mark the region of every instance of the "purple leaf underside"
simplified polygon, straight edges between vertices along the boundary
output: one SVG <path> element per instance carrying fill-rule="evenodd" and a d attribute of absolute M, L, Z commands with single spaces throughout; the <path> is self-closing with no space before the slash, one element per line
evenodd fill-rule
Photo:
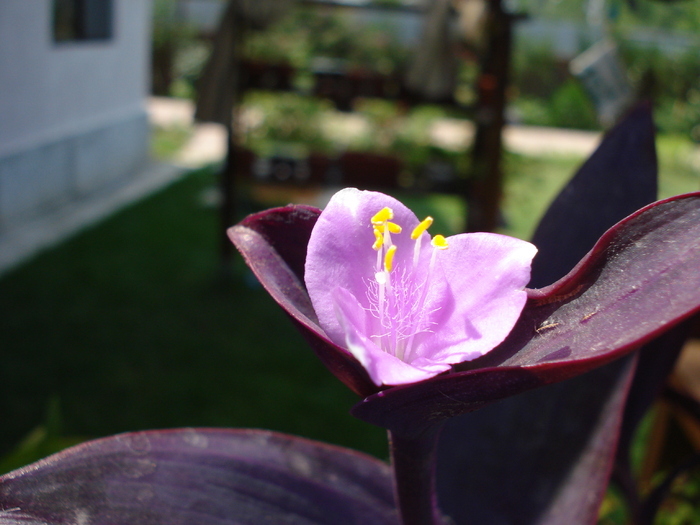
<path fill-rule="evenodd" d="M 447 422 L 439 446 L 438 484 L 442 508 L 459 523 L 466 522 L 466 516 L 479 516 L 475 521 L 487 523 L 511 523 L 549 525 L 595 523 L 612 467 L 621 421 L 626 421 L 625 398 L 634 371 L 637 393 L 648 387 L 647 380 L 640 386 L 639 371 L 648 380 L 649 359 L 642 359 L 634 369 L 627 360 L 615 362 L 575 378 L 503 400 L 476 412 L 465 414 Z M 651 110 L 648 104 L 640 104 L 611 131 L 550 206 L 532 240 L 539 250 L 533 265 L 530 286 L 539 287 L 552 283 L 568 273 L 585 255 L 608 228 L 628 215 L 655 200 L 657 192 L 657 167 Z M 663 355 L 672 354 L 657 338 L 646 346 L 661 347 Z M 502 458 L 495 467 L 492 458 Z M 501 473 L 493 477 L 494 468 Z"/>
<path fill-rule="evenodd" d="M 438 447 L 437 486 L 441 509 L 457 523 L 487 523 L 491 525 L 577 525 L 595 523 L 601 499 L 606 489 L 626 396 L 634 369 L 636 354 L 567 381 L 520 394 L 446 422 Z M 595 382 L 600 386 L 592 393 L 588 386 Z M 537 414 L 529 407 L 537 407 Z"/>
<path fill-rule="evenodd" d="M 654 127 L 650 105 L 642 102 L 636 107 L 614 128 L 607 134 L 597 149 L 581 167 L 548 208 L 532 238 L 539 251 L 533 262 L 530 287 L 538 288 L 551 284 L 568 273 L 611 226 L 657 199 L 657 162 Z"/>
<path fill-rule="evenodd" d="M 392 480 L 389 466 L 375 459 L 352 451 L 266 431 L 203 429 L 182 429 L 124 434 L 82 444 L 0 478 L 0 525 L 58 524 L 125 525 L 193 525 L 326 524 L 330 525 L 368 523 L 398 525 L 398 519 L 394 508 Z"/>
<path fill-rule="evenodd" d="M 295 205 L 262 212 L 248 217 L 238 225 L 229 229 L 229 236 L 265 289 L 286 312 L 308 342 L 315 353 L 328 369 L 359 395 L 366 396 L 376 391 L 376 387 L 363 367 L 349 352 L 337 346 L 327 339 L 320 327 L 304 283 L 304 265 L 309 237 L 321 210 L 312 207 Z"/>

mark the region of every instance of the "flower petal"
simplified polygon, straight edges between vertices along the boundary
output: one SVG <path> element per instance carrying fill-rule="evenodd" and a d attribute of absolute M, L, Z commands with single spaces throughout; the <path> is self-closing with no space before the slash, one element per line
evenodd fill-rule
<path fill-rule="evenodd" d="M 376 252 L 371 248 L 374 241 L 371 217 L 384 207 L 390 207 L 394 212 L 394 221 L 409 231 L 420 222 L 410 210 L 398 201 L 384 194 L 348 188 L 340 191 L 334 195 L 320 216 L 313 230 L 308 244 L 304 278 L 314 309 L 325 332 L 334 343 L 345 347 L 345 334 L 336 316 L 334 299 L 332 291 L 337 287 L 345 288 L 356 298 L 365 296 L 367 288 L 366 278 L 375 274 Z M 408 233 L 403 233 L 392 238 L 397 246 L 397 263 L 404 260 L 412 251 L 412 242 Z"/>
<path fill-rule="evenodd" d="M 332 292 L 336 301 L 336 313 L 345 335 L 344 344 L 365 368 L 376 385 L 396 385 L 412 383 L 430 378 L 449 369 L 449 364 L 432 362 L 422 359 L 417 363 L 409 364 L 394 356 L 380 349 L 366 334 L 365 318 L 366 312 L 352 294 L 347 289 L 337 288 Z"/>
<path fill-rule="evenodd" d="M 450 248 L 439 252 L 439 262 L 451 289 L 450 293 L 455 299 L 455 304 L 434 334 L 435 341 L 431 341 L 431 346 L 436 352 L 432 354 L 426 352 L 421 355 L 432 361 L 437 360 L 454 364 L 481 356 L 503 341 L 518 320 L 527 298 L 524 288 L 529 281 L 531 262 L 537 250 L 534 245 L 518 239 L 491 233 L 473 233 L 453 236 L 448 239 Z"/>
<path fill-rule="evenodd" d="M 430 246 L 427 232 L 417 245 L 409 233 L 420 222 L 411 211 L 395 199 L 380 193 L 346 189 L 337 193 L 319 217 L 309 240 L 305 270 L 306 286 L 320 324 L 334 343 L 349 350 L 367 370 L 375 384 L 397 385 L 426 378 L 449 369 L 450 365 L 479 357 L 503 341 L 514 325 L 526 301 L 524 288 L 529 279 L 529 267 L 536 250 L 534 246 L 526 242 L 495 234 L 467 234 L 450 237 L 445 250 Z M 372 249 L 375 240 L 372 218 L 383 208 L 392 208 L 393 222 L 404 228 L 404 232 L 391 234 L 391 244 L 397 247 L 392 274 L 393 289 L 383 318 L 391 320 L 386 326 L 373 314 L 377 297 L 370 288 L 381 265 L 381 253 Z"/>

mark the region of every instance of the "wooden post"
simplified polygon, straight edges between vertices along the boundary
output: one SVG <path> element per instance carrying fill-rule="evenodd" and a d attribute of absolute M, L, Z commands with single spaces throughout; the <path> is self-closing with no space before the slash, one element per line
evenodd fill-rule
<path fill-rule="evenodd" d="M 232 242 L 228 239 L 227 232 L 228 228 L 234 225 L 237 218 L 236 202 L 237 198 L 236 185 L 236 139 L 232 123 L 225 127 L 227 131 L 227 154 L 224 165 L 221 170 L 219 183 L 221 200 L 220 205 L 220 252 L 222 271 L 227 274 L 234 255 L 234 248 Z"/>
<path fill-rule="evenodd" d="M 514 18 L 504 11 L 501 0 L 489 0 L 490 9 L 486 48 L 481 60 L 479 77 L 477 81 L 478 100 L 475 114 L 476 130 L 472 154 L 472 170 L 467 197 L 468 209 L 466 231 L 494 231 L 499 224 L 502 189 L 501 157 L 502 151 L 502 132 L 505 122 L 506 92 L 508 84 L 512 43 L 512 26 Z"/>

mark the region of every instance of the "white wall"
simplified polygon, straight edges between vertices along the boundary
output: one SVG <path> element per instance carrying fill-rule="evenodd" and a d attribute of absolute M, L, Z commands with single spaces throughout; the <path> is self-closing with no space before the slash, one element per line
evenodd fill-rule
<path fill-rule="evenodd" d="M 151 4 L 149 0 L 113 0 L 113 38 L 108 40 L 55 43 L 52 37 L 52 0 L 0 0 L 0 228 L 9 221 L 37 213 L 43 207 L 61 204 L 127 176 L 144 158 L 147 146 L 147 126 L 145 103 L 149 85 L 149 73 Z"/>
<path fill-rule="evenodd" d="M 148 65 L 147 40 L 149 36 L 150 11 L 149 2 L 142 0 L 114 0 L 114 38 L 110 40 L 61 43 L 57 44 L 52 41 L 51 0 L 1 0 L 0 6 L 0 156 L 40 143 L 68 131 L 75 131 L 143 110 L 148 84 Z"/>

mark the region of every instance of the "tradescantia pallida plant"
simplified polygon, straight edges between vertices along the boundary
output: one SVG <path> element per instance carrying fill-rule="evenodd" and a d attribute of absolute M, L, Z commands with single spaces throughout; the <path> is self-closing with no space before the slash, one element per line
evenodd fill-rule
<path fill-rule="evenodd" d="M 458 523 L 592 524 L 612 468 L 617 437 L 634 416 L 625 417 L 625 405 L 637 360 L 642 367 L 645 356 L 672 355 L 674 342 L 658 338 L 700 309 L 700 194 L 683 195 L 641 207 L 654 198 L 655 157 L 648 109 L 639 109 L 611 133 L 554 204 L 533 242 L 540 250 L 531 273 L 540 288 L 526 289 L 534 247 L 528 243 L 490 234 L 444 238 L 424 232 L 427 225 L 395 200 L 380 194 L 344 189 L 323 212 L 307 206 L 289 206 L 252 215 L 230 230 L 230 236 L 265 288 L 290 316 L 327 368 L 361 397 L 352 415 L 389 430 L 391 465 L 348 450 L 264 431 L 193 429 L 131 433 L 85 443 L 0 478 L 0 525 L 89 523 L 93 524 L 150 523 L 421 524 L 446 523 L 444 513 Z M 555 416 L 551 428 L 527 429 L 547 412 Z M 637 358 L 634 351 L 645 345 L 653 350 Z M 499 431 L 490 426 L 495 418 L 506 423 Z M 594 246 L 584 246 L 591 235 L 598 239 Z"/>

